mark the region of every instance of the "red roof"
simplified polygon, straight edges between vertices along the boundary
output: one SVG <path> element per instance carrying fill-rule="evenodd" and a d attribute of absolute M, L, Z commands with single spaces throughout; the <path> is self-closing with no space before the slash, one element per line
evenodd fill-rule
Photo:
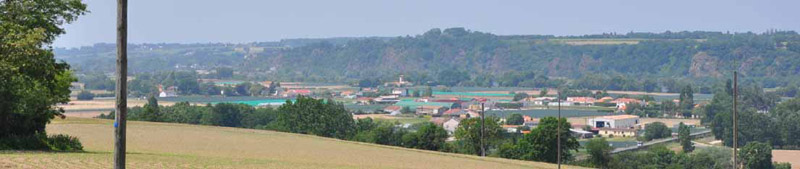
<path fill-rule="evenodd" d="M 637 99 L 625 98 L 619 98 L 611 102 L 614 103 L 637 103 L 641 102 L 641 101 Z"/>
<path fill-rule="evenodd" d="M 457 108 L 453 108 L 455 109 L 451 109 L 444 112 L 443 114 L 450 114 L 455 113 L 461 111 L 461 109 Z"/>
<path fill-rule="evenodd" d="M 288 91 L 291 93 L 306 94 L 310 94 L 311 92 L 310 90 L 306 89 L 293 89 Z"/>

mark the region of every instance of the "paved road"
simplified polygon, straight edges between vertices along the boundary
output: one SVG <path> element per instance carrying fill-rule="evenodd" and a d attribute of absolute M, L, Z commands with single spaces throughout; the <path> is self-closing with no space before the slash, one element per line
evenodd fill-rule
<path fill-rule="evenodd" d="M 679 138 L 677 137 L 671 137 L 669 138 L 659 139 L 646 142 L 641 146 L 634 146 L 619 148 L 614 149 L 611 153 L 618 153 L 628 151 L 635 150 L 653 145 L 675 141 Z M 708 130 L 699 132 L 695 133 L 693 133 L 689 136 L 695 137 L 693 136 L 708 134 L 712 131 L 711 130 Z"/>

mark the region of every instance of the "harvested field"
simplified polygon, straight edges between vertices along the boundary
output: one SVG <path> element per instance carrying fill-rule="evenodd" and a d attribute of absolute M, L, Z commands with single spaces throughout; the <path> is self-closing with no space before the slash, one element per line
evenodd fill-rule
<path fill-rule="evenodd" d="M 778 162 L 787 162 L 791 163 L 792 169 L 800 169 L 800 150 L 773 150 L 772 153 L 773 157 L 773 161 Z"/>
<path fill-rule="evenodd" d="M 495 169 L 510 168 L 557 168 L 552 164 L 465 155 L 409 149 L 346 141 L 313 136 L 270 131 L 233 128 L 176 124 L 141 122 L 131 121 L 128 130 L 128 168 L 135 168 L 459 168 L 491 168 Z M 69 118 L 65 120 L 56 120 L 48 126 L 48 134 L 68 134 L 80 138 L 87 152 L 83 153 L 0 152 L 0 168 L 109 168 L 113 162 L 112 153 L 113 142 L 112 121 L 108 120 L 79 118 Z M 568 166 L 564 168 L 578 168 Z"/>
<path fill-rule="evenodd" d="M 65 115 L 69 117 L 94 117 L 102 113 L 107 113 L 113 110 L 115 106 L 115 100 L 112 98 L 102 98 L 104 99 L 99 99 L 84 101 L 73 99 L 68 103 L 66 104 L 57 105 L 57 107 L 63 108 L 66 112 Z M 143 106 L 147 101 L 143 99 L 133 98 L 128 98 L 128 107 Z M 166 106 L 175 104 L 173 102 L 159 101 L 159 105 L 163 105 Z"/>

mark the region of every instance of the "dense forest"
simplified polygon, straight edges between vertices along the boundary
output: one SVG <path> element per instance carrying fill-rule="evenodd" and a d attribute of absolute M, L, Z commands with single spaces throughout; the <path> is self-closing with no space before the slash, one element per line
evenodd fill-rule
<path fill-rule="evenodd" d="M 302 39 L 242 44 L 139 44 L 130 46 L 131 73 L 185 70 L 214 70 L 220 67 L 233 68 L 239 78 L 293 81 L 338 82 L 354 83 L 365 78 L 380 81 L 394 80 L 400 73 L 417 84 L 460 86 L 498 86 L 553 87 L 566 82 L 577 88 L 593 89 L 653 91 L 677 92 L 689 82 L 697 86 L 710 86 L 720 79 L 728 79 L 733 70 L 739 70 L 744 83 L 756 83 L 768 88 L 797 85 L 800 72 L 800 35 L 793 31 L 768 31 L 763 33 L 681 32 L 609 34 L 574 36 L 524 35 L 504 36 L 458 28 L 433 29 L 420 35 L 389 38 L 358 38 Z M 71 49 L 55 48 L 56 56 L 74 66 L 79 73 L 105 73 L 113 71 L 114 46 L 109 44 L 98 44 L 93 46 Z"/>

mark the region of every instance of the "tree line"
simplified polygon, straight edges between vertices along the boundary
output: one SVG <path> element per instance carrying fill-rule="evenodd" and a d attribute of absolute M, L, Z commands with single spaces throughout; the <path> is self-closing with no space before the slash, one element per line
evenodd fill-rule
<path fill-rule="evenodd" d="M 129 108 L 128 120 L 134 120 L 207 125 L 271 130 L 314 135 L 325 137 L 403 147 L 437 151 L 479 155 L 483 152 L 491 156 L 527 160 L 553 162 L 558 151 L 551 145 L 555 145 L 557 140 L 554 134 L 559 121 L 555 118 L 549 117 L 542 120 L 539 127 L 532 129 L 532 134 L 508 133 L 502 128 L 500 119 L 495 117 L 489 117 L 485 119 L 484 124 L 480 123 L 480 118 L 463 119 L 453 134 L 457 141 L 447 142 L 448 132 L 442 127 L 430 122 L 424 122 L 405 127 L 399 123 L 367 118 L 354 120 L 350 112 L 346 110 L 342 104 L 333 101 L 300 96 L 294 102 L 288 101 L 284 104 L 276 108 L 257 108 L 242 104 L 223 103 L 202 105 L 192 105 L 186 102 L 177 103 L 171 106 L 159 106 L 156 97 L 149 97 L 145 106 Z M 563 117 L 560 122 L 562 129 L 561 136 L 564 146 L 561 150 L 564 160 L 570 160 L 574 157 L 570 152 L 576 150 L 580 145 L 568 130 L 571 126 Z M 113 119 L 115 115 L 111 112 L 107 114 L 101 114 L 98 118 Z M 480 138 L 480 126 L 484 125 L 485 131 L 484 140 Z M 483 150 L 481 146 L 483 141 Z"/>

